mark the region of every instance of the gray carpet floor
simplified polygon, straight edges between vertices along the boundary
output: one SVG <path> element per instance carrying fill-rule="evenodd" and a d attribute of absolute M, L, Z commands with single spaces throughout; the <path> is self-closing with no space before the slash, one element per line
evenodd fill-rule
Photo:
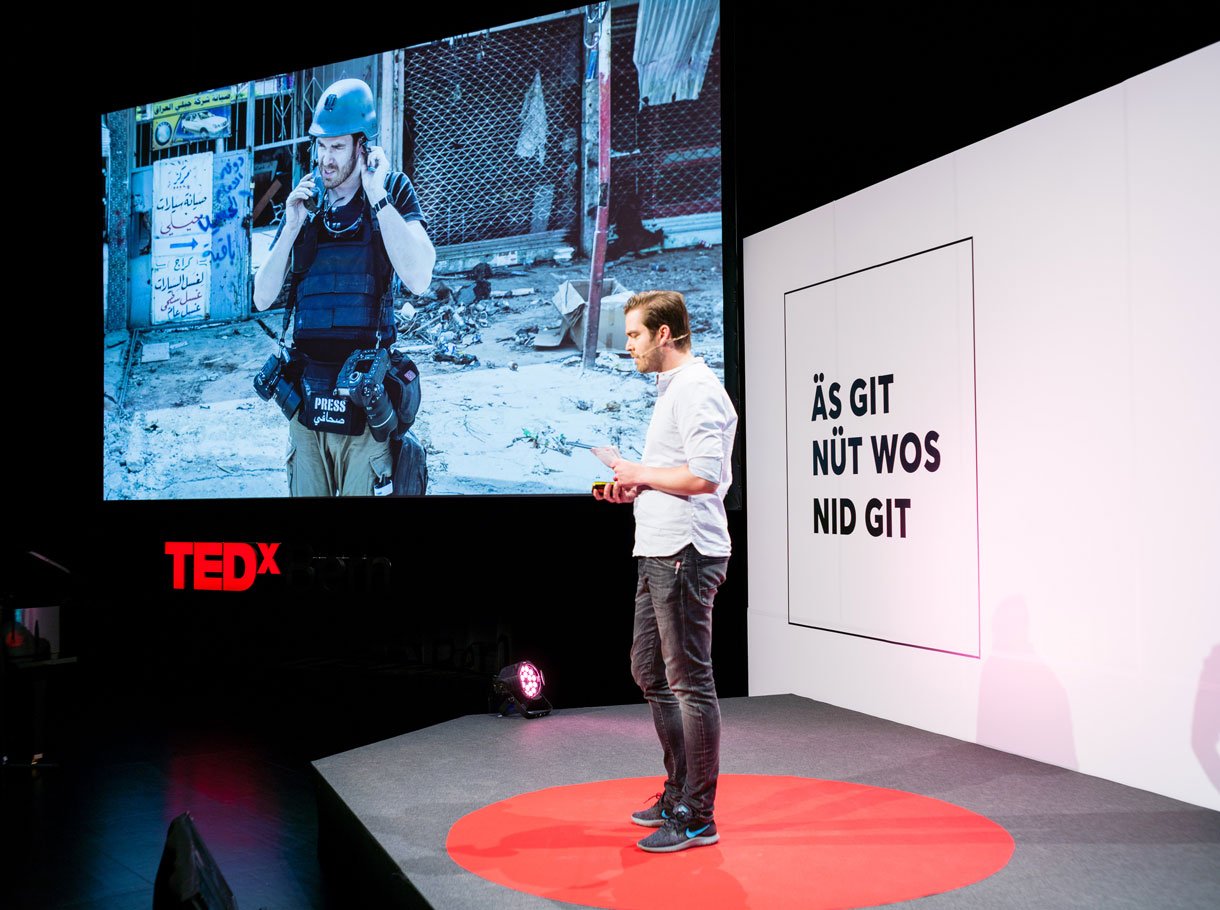
<path fill-rule="evenodd" d="M 1011 862 L 997 874 L 966 888 L 893 906 L 928 908 L 1220 908 L 1220 813 L 1122 785 L 787 694 L 722 700 L 721 773 L 785 774 L 839 780 L 908 791 L 945 800 L 991 818 L 1012 833 L 1016 846 Z M 663 776 L 659 749 L 646 704 L 559 711 L 538 720 L 473 715 L 316 761 L 315 768 L 434 908 L 532 908 L 572 906 L 504 888 L 467 873 L 448 858 L 443 845 L 450 826 L 466 813 L 501 799 L 550 786 L 645 775 Z"/>

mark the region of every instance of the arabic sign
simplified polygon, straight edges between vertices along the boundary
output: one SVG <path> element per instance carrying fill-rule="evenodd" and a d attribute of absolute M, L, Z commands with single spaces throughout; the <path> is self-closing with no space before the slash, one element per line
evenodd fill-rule
<path fill-rule="evenodd" d="M 213 157 L 210 152 L 154 162 L 154 197 L 152 233 L 151 279 L 152 297 L 151 319 L 154 324 L 207 318 L 210 289 L 211 232 L 213 217 Z"/>
<path fill-rule="evenodd" d="M 152 148 L 158 149 L 185 142 L 231 136 L 230 110 L 233 104 L 240 100 L 245 93 L 245 86 L 225 88 L 147 105 L 137 109 L 137 122 L 152 121 Z"/>

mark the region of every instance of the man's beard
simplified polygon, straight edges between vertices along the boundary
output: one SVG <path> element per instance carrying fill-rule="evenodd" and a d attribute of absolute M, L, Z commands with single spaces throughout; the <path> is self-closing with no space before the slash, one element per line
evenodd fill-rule
<path fill-rule="evenodd" d="M 356 156 L 354 148 L 352 154 L 346 163 L 337 167 L 335 176 L 329 179 L 323 175 L 323 180 L 324 184 L 327 189 L 333 189 L 343 184 L 350 176 L 355 168 Z"/>
<path fill-rule="evenodd" d="M 636 362 L 637 371 L 644 374 L 656 372 L 660 372 L 663 358 L 660 349 L 659 345 L 651 348 L 640 358 Z"/>

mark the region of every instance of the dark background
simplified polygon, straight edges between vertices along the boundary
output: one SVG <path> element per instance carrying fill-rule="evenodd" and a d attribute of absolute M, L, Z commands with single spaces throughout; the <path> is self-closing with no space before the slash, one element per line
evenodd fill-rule
<path fill-rule="evenodd" d="M 451 5 L 368 8 L 368 17 L 330 6 L 334 20 L 249 16 L 246 35 L 213 34 L 185 45 L 173 69 L 153 64 L 141 22 L 114 22 L 99 33 L 46 47 L 36 72 L 49 73 L 53 92 L 35 119 L 9 124 L 7 176 L 20 197 L 9 209 L 10 351 L 15 352 L 7 397 L 5 461 L 12 492 L 7 512 L 2 591 L 27 589 L 31 598 L 68 601 L 64 646 L 81 659 L 70 681 L 53 695 L 52 746 L 67 754 L 152 727 L 182 723 L 265 738 L 309 759 L 487 707 L 487 678 L 503 663 L 528 656 L 544 669 L 557 708 L 628 702 L 640 698 L 627 672 L 634 571 L 631 511 L 579 498 L 449 498 L 383 501 L 102 502 L 99 408 L 101 377 L 96 180 L 98 113 L 227 83 L 446 36 L 561 9 L 565 4 L 531 2 L 488 11 Z M 740 238 L 1122 81 L 1218 39 L 1216 24 L 1166 5 L 1090 4 L 1039 15 L 969 6 L 796 10 L 773 5 L 727 3 L 723 14 L 727 357 L 740 359 Z M 262 578 L 245 594 L 173 591 L 166 540 L 281 541 L 282 578 Z M 746 606 L 748 494 L 729 522 L 736 547 L 727 582 L 717 598 L 714 660 L 721 696 L 747 694 Z M 21 554 L 30 548 L 73 569 L 65 584 Z M 729 376 L 730 390 L 746 423 L 743 382 Z M 377 566 L 368 578 L 370 560 L 390 561 L 389 582 Z"/>

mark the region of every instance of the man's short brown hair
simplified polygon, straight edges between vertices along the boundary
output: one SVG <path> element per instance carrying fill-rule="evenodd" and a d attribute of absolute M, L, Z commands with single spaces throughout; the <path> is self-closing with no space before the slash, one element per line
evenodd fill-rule
<path fill-rule="evenodd" d="M 663 290 L 650 290 L 635 294 L 627 302 L 624 308 L 624 314 L 636 309 L 642 309 L 641 321 L 654 337 L 662 325 L 669 325 L 674 346 L 681 351 L 687 351 L 691 348 L 689 315 L 681 292 Z"/>

